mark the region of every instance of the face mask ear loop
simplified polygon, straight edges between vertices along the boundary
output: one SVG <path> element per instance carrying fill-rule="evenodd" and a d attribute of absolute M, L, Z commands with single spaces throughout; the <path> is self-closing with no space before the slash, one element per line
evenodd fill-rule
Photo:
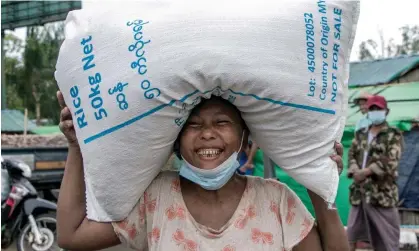
<path fill-rule="evenodd" d="M 243 143 L 244 135 L 245 131 L 243 129 L 241 140 L 240 149 L 239 147 L 238 153 L 240 153 Z"/>

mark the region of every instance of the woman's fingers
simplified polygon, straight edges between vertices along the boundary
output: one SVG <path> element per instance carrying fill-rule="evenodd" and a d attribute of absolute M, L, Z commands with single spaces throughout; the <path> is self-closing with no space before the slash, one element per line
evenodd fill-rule
<path fill-rule="evenodd" d="M 69 109 L 66 105 L 62 94 L 60 91 L 57 91 L 57 98 L 60 105 L 62 109 L 60 115 L 60 120 L 61 122 L 65 122 L 64 125 L 69 124 L 65 121 L 71 121 L 71 125 L 73 124 L 72 119 L 71 113 Z"/>
<path fill-rule="evenodd" d="M 57 91 L 57 97 L 59 104 L 60 105 L 62 109 L 60 115 L 60 120 L 59 127 L 61 131 L 66 137 L 69 144 L 70 145 L 78 145 L 78 144 L 75 132 L 74 124 L 72 118 L 70 109 L 66 106 L 62 93 L 59 91 Z"/>
<path fill-rule="evenodd" d="M 341 143 L 337 142 L 336 141 L 334 146 L 337 154 L 338 155 L 342 157 L 343 155 L 343 147 Z"/>
<path fill-rule="evenodd" d="M 343 170 L 343 162 L 342 158 L 343 154 L 343 146 L 339 142 L 335 142 L 334 146 L 335 148 L 336 154 L 332 155 L 331 158 L 331 159 L 337 163 L 338 171 L 338 172 L 340 175 Z"/>
<path fill-rule="evenodd" d="M 62 132 L 66 135 L 71 131 L 74 130 L 74 125 L 72 120 L 64 120 L 66 121 L 62 121 L 59 123 L 59 127 Z"/>
<path fill-rule="evenodd" d="M 62 108 L 66 107 L 66 106 L 63 95 L 61 91 L 57 91 L 57 97 L 59 104 L 61 107 Z"/>
<path fill-rule="evenodd" d="M 330 156 L 331 159 L 336 162 L 338 168 L 338 172 L 340 175 L 343 170 L 343 164 L 342 157 L 338 155 L 334 155 Z"/>
<path fill-rule="evenodd" d="M 60 121 L 72 120 L 71 112 L 70 111 L 68 107 L 64 107 L 61 112 L 60 117 Z"/>

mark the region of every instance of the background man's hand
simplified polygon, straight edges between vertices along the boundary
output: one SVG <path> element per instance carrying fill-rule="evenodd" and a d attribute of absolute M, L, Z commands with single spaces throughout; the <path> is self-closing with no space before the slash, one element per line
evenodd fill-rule
<path fill-rule="evenodd" d="M 354 181 L 357 183 L 360 183 L 364 181 L 371 173 L 371 171 L 369 169 L 365 168 L 363 169 L 361 169 L 357 171 L 353 174 Z"/>

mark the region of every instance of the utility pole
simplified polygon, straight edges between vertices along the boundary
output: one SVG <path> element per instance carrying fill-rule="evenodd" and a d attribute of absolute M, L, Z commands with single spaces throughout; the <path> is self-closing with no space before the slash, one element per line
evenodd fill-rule
<path fill-rule="evenodd" d="M 264 178 L 267 179 L 271 178 L 276 179 L 277 179 L 276 171 L 275 167 L 275 163 L 264 153 L 263 155 L 264 163 Z"/>
<path fill-rule="evenodd" d="M 1 110 L 7 109 L 6 108 L 6 87 L 5 68 L 5 62 L 4 58 L 5 58 L 4 44 L 4 40 L 5 34 L 3 28 L 1 31 Z"/>

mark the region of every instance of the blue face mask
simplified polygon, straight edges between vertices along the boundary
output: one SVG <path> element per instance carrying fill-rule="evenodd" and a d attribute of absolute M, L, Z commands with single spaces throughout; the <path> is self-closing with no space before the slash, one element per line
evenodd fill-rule
<path fill-rule="evenodd" d="M 224 186 L 230 179 L 235 173 L 236 169 L 240 167 L 240 164 L 237 158 L 242 146 L 242 142 L 238 151 L 233 153 L 230 157 L 221 164 L 215 168 L 207 170 L 198 168 L 189 163 L 183 157 L 183 162 L 179 174 L 183 177 L 199 185 L 203 188 L 207 190 L 217 190 Z M 242 141 L 243 141 L 244 132 L 242 135 Z"/>
<path fill-rule="evenodd" d="M 386 111 L 384 110 L 381 110 L 377 111 L 369 111 L 368 114 L 368 118 L 371 122 L 373 125 L 377 125 L 381 124 L 385 121 L 386 117 Z"/>

